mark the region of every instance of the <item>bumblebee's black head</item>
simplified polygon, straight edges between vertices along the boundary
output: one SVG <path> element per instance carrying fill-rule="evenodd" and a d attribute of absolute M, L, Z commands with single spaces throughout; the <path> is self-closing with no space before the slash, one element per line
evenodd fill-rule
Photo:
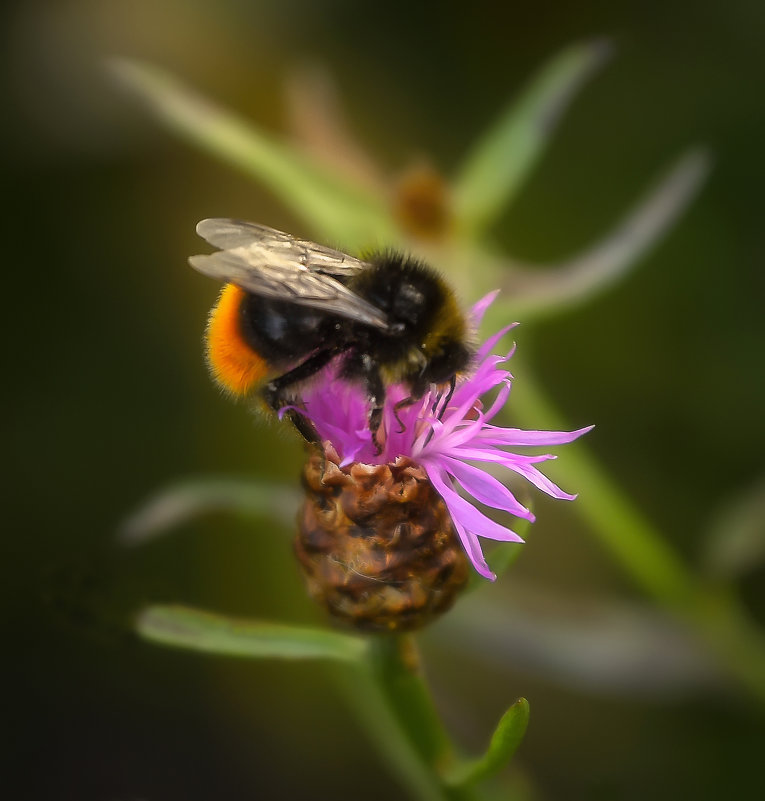
<path fill-rule="evenodd" d="M 379 335 L 374 343 L 375 354 L 388 382 L 402 381 L 410 384 L 415 395 L 423 393 L 430 383 L 442 384 L 467 367 L 473 352 L 467 342 L 467 326 L 451 289 L 435 271 L 418 260 L 395 253 L 387 253 L 370 258 L 371 267 L 359 275 L 352 285 L 353 290 L 385 314 L 389 322 L 388 333 Z"/>

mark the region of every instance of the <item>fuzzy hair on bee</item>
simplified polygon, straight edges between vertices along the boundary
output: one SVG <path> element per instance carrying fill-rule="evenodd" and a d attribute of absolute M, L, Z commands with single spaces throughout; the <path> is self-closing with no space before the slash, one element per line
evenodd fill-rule
<path fill-rule="evenodd" d="M 340 379 L 363 384 L 370 400 L 370 430 L 377 432 L 388 385 L 406 385 L 410 394 L 401 404 L 415 402 L 433 385 L 453 388 L 457 376 L 468 368 L 474 354 L 472 334 L 451 287 L 436 271 L 418 259 L 392 251 L 369 254 L 362 259 L 261 225 L 225 218 L 201 220 L 196 232 L 219 250 L 210 254 L 193 256 L 188 260 L 195 270 L 225 283 L 211 312 L 206 333 L 207 361 L 214 380 L 234 396 L 258 395 L 274 412 L 300 401 L 300 387 L 336 360 Z M 291 413 L 287 416 L 309 442 L 317 439 L 311 425 L 302 415 Z"/>

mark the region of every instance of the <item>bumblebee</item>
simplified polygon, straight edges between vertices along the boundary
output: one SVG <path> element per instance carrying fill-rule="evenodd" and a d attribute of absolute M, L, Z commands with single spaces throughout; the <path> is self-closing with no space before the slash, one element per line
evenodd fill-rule
<path fill-rule="evenodd" d="M 257 224 L 224 218 L 201 220 L 195 231 L 219 251 L 190 257 L 189 264 L 200 273 L 225 282 L 219 298 L 211 312 L 206 333 L 207 362 L 216 382 L 236 397 L 258 393 L 272 411 L 300 401 L 300 386 L 337 358 L 339 378 L 363 384 L 370 400 L 369 426 L 374 435 L 380 424 L 387 386 L 398 383 L 408 387 L 409 395 L 400 406 L 416 401 L 433 385 L 453 389 L 456 376 L 467 368 L 474 354 L 466 320 L 450 287 L 433 269 L 416 259 L 394 252 L 377 253 L 363 259 Z M 318 439 L 310 423 L 302 415 L 293 413 L 288 417 L 309 442 Z"/>

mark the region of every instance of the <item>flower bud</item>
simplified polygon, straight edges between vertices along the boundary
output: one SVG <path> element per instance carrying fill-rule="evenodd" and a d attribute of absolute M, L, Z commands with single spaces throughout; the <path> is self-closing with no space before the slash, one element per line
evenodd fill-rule
<path fill-rule="evenodd" d="M 307 497 L 299 516 L 295 550 L 311 596 L 336 617 L 357 628 L 369 631 L 398 631 L 416 629 L 449 608 L 468 579 L 469 564 L 444 501 L 434 489 L 424 470 L 406 457 L 389 464 L 351 464 L 342 468 L 336 452 L 329 446 L 325 452 L 313 450 L 303 471 L 303 483 Z"/>

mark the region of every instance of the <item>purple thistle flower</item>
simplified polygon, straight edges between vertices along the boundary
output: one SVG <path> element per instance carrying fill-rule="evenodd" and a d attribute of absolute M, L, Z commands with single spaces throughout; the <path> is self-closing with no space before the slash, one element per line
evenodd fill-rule
<path fill-rule="evenodd" d="M 504 357 L 490 352 L 508 331 L 515 327 L 515 323 L 505 327 L 483 343 L 476 354 L 472 371 L 458 382 L 446 409 L 441 408 L 447 399 L 443 392 L 430 390 L 414 404 L 395 410 L 396 404 L 409 394 L 405 387 L 397 385 L 388 388 L 377 438 L 381 448 L 379 453 L 368 425 L 369 401 L 361 385 L 337 378 L 337 365 L 333 363 L 303 396 L 303 407 L 294 407 L 312 421 L 320 437 L 331 444 L 339 457 L 341 466 L 359 462 L 371 465 L 393 463 L 401 457 L 409 458 L 423 468 L 434 488 L 443 498 L 463 547 L 476 570 L 491 581 L 496 578 L 484 559 L 479 537 L 506 542 L 524 542 L 519 535 L 488 517 L 462 495 L 457 488 L 482 504 L 533 522 L 535 517 L 499 480 L 471 462 L 500 465 L 516 473 L 553 498 L 573 500 L 576 496 L 565 492 L 541 473 L 536 464 L 556 458 L 553 454 L 523 455 L 504 449 L 509 448 L 566 444 L 588 432 L 592 426 L 569 432 L 537 431 L 502 427 L 490 424 L 508 399 L 513 376 L 504 366 L 513 355 L 515 346 Z M 479 301 L 470 312 L 476 329 L 485 311 L 496 296 L 496 291 Z M 480 397 L 497 388 L 497 395 L 488 410 L 484 410 Z"/>

